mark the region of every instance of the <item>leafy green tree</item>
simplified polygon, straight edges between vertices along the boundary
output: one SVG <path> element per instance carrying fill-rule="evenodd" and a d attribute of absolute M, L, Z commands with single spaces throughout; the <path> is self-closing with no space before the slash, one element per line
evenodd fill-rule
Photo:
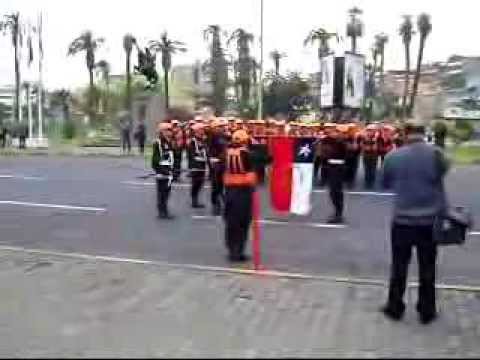
<path fill-rule="evenodd" d="M 169 74 L 171 69 L 172 63 L 172 56 L 180 52 L 186 52 L 187 50 L 184 43 L 179 41 L 173 40 L 168 38 L 167 32 L 163 32 L 159 40 L 150 40 L 149 45 L 150 50 L 157 53 L 161 53 L 162 59 L 162 66 L 164 74 L 164 86 L 165 104 L 167 111 L 169 108 Z"/>
<path fill-rule="evenodd" d="M 417 95 L 418 89 L 421 73 L 421 68 L 425 46 L 427 37 L 428 37 L 432 30 L 432 26 L 429 14 L 423 13 L 418 16 L 417 23 L 417 30 L 420 38 L 416 70 L 414 77 L 413 89 L 410 98 L 410 106 L 409 110 L 411 116 L 415 105 L 415 100 Z"/>
<path fill-rule="evenodd" d="M 347 36 L 351 38 L 351 52 L 356 54 L 357 46 L 357 39 L 363 36 L 363 24 L 359 17 L 363 12 L 362 10 L 356 7 L 352 7 L 354 8 L 348 10 L 350 18 L 349 22 L 347 24 L 347 28 L 346 32 Z"/>
<path fill-rule="evenodd" d="M 222 33 L 219 25 L 209 25 L 204 31 L 203 33 L 205 41 L 209 41 L 210 58 L 203 66 L 203 70 L 207 75 L 211 84 L 213 89 L 212 96 L 212 103 L 215 110 L 215 115 L 218 116 L 222 115 L 226 107 L 226 92 L 228 85 L 228 68 L 229 64 L 226 58 L 224 49 L 222 45 L 222 38 L 221 40 Z"/>
<path fill-rule="evenodd" d="M 0 30 L 4 35 L 8 33 L 10 34 L 14 50 L 15 72 L 15 96 L 14 107 L 13 112 L 15 121 L 19 122 L 19 113 L 20 91 L 21 82 L 20 78 L 21 74 L 20 69 L 20 61 L 19 52 L 21 47 L 23 43 L 23 34 L 22 27 L 20 21 L 20 16 L 19 12 L 10 14 L 4 15 L 3 19 L 0 23 Z"/>
<path fill-rule="evenodd" d="M 77 38 L 73 40 L 68 49 L 67 55 L 72 56 L 77 54 L 81 52 L 85 52 L 86 60 L 86 64 L 89 75 L 89 88 L 88 111 L 91 120 L 95 118 L 96 109 L 94 108 L 96 100 L 96 95 L 94 83 L 94 77 L 93 73 L 95 68 L 95 53 L 100 46 L 104 43 L 104 38 L 95 38 L 91 31 L 86 31 Z"/>
<path fill-rule="evenodd" d="M 410 48 L 412 37 L 414 33 L 412 20 L 410 15 L 405 15 L 402 24 L 400 25 L 399 34 L 401 35 L 404 46 L 405 54 L 405 68 L 404 91 L 402 103 L 403 112 L 402 117 L 405 118 L 407 114 L 407 100 L 409 89 L 409 84 L 410 62 Z"/>
<path fill-rule="evenodd" d="M 229 45 L 232 41 L 236 41 L 237 54 L 237 58 L 234 62 L 235 84 L 240 90 L 240 95 L 237 99 L 240 109 L 247 109 L 250 105 L 250 99 L 252 83 L 254 83 L 256 76 L 256 63 L 250 52 L 250 44 L 254 41 L 254 36 L 243 29 L 239 28 L 232 33 L 227 43 Z"/>
<path fill-rule="evenodd" d="M 123 46 L 126 56 L 125 72 L 126 76 L 126 97 L 125 106 L 128 111 L 131 112 L 132 108 L 131 84 L 131 56 L 133 47 L 136 43 L 136 40 L 134 36 L 130 34 L 126 34 L 123 38 Z"/>

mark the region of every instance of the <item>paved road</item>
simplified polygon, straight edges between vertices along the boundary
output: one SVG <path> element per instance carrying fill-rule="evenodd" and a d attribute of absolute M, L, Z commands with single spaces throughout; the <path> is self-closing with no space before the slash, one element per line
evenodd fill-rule
<path fill-rule="evenodd" d="M 4 245 L 131 258 L 159 260 L 177 263 L 227 267 L 223 245 L 223 231 L 220 219 L 209 217 L 209 211 L 195 211 L 189 208 L 188 185 L 176 188 L 172 197 L 172 211 L 179 216 L 173 223 L 156 220 L 154 188 L 149 181 L 136 178 L 145 172 L 145 161 L 139 158 L 116 159 L 55 157 L 0 158 L 0 242 Z M 263 222 L 263 262 L 268 269 L 342 277 L 383 279 L 387 276 L 390 250 L 388 236 L 392 197 L 375 194 L 352 194 L 347 197 L 347 224 L 345 228 L 327 228 L 322 225 L 330 210 L 327 194 L 320 192 L 314 193 L 314 212 L 308 218 L 282 218 L 275 215 L 268 206 L 268 194 L 263 190 L 262 218 L 269 221 Z M 480 285 L 480 237 L 478 233 L 469 237 L 469 244 L 463 248 L 451 248 L 441 253 L 439 274 L 442 281 L 451 284 Z M 477 189 L 480 178 L 480 167 L 455 168 L 447 181 L 453 203 L 471 206 L 478 224 L 480 220 L 480 193 Z"/>
<path fill-rule="evenodd" d="M 391 323 L 376 310 L 386 296 L 384 287 L 358 286 L 311 280 L 296 280 L 257 276 L 245 276 L 206 271 L 198 271 L 156 264 L 146 265 L 7 250 L 0 250 L 0 357 L 95 357 L 121 358 L 144 357 L 210 357 L 236 358 L 321 357 L 325 358 L 348 357 L 426 358 L 431 357 L 480 357 L 480 297 L 474 293 L 451 291 L 439 291 L 440 318 L 428 328 L 418 323 L 414 309 L 415 291 L 410 289 L 407 297 L 410 305 L 402 323 Z"/>

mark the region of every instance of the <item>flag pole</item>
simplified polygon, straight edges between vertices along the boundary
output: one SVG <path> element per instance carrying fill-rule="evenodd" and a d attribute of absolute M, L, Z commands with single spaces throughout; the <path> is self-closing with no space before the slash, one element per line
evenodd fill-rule
<path fill-rule="evenodd" d="M 263 41 L 264 33 L 263 35 L 264 29 L 264 0 L 261 0 L 260 5 L 260 69 L 258 89 L 258 112 L 257 116 L 258 120 L 262 120 L 263 116 L 263 64 L 264 60 L 263 59 Z"/>

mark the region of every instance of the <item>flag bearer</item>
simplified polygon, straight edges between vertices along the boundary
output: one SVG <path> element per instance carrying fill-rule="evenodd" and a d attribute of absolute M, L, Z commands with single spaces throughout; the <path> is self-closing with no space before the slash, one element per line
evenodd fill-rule
<path fill-rule="evenodd" d="M 243 130 L 238 130 L 233 133 L 231 143 L 227 148 L 224 161 L 225 171 L 223 180 L 226 189 L 224 218 L 225 222 L 225 236 L 226 244 L 229 254 L 229 260 L 233 262 L 243 262 L 249 260 L 244 252 L 248 237 L 249 230 L 252 219 L 252 205 L 253 197 L 256 181 L 256 177 L 250 156 L 250 152 L 247 147 L 249 140 L 247 132 Z"/>

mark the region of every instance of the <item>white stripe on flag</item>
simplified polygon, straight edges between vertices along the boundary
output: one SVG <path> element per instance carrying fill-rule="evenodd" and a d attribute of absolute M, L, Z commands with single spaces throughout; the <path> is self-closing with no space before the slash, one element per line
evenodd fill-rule
<path fill-rule="evenodd" d="M 310 213 L 311 209 L 311 198 L 313 182 L 313 163 L 293 163 L 292 180 L 292 187 L 290 211 L 294 214 L 301 215 L 306 215 Z"/>

